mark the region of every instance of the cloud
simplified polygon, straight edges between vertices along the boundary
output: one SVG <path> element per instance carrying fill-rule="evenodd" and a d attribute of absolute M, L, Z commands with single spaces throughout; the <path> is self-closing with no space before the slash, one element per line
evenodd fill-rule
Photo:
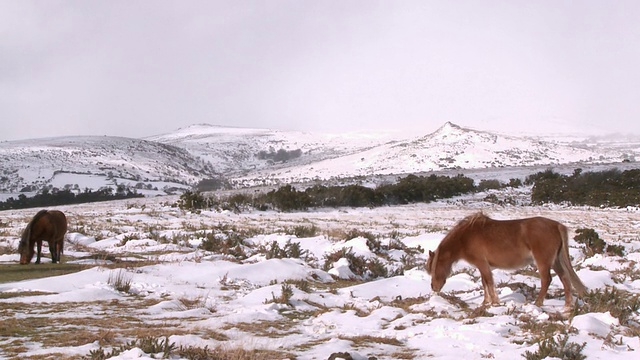
<path fill-rule="evenodd" d="M 531 131 L 550 130 L 558 123 L 566 124 L 566 128 L 640 132 L 637 107 L 640 53 L 638 49 L 640 6 L 634 2 L 565 4 L 547 1 L 522 4 L 498 2 L 408 2 L 336 1 L 320 2 L 278 1 L 213 2 L 129 1 L 89 2 L 64 1 L 0 3 L 0 44 L 4 51 L 0 59 L 0 120 L 12 127 L 0 135 L 1 139 L 81 134 L 148 136 L 196 123 L 334 132 L 391 128 L 428 132 L 449 121 L 478 128 Z"/>

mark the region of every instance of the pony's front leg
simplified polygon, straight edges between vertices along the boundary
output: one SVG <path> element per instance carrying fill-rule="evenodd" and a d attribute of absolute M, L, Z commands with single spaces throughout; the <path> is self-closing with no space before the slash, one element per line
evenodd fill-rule
<path fill-rule="evenodd" d="M 36 264 L 40 264 L 41 260 L 41 256 L 42 240 L 38 240 L 36 243 L 37 250 L 36 257 Z"/>
<path fill-rule="evenodd" d="M 488 264 L 484 266 L 479 267 L 481 275 L 484 292 L 484 296 L 483 305 L 499 304 L 500 302 L 495 289 L 495 286 L 491 270 Z"/>

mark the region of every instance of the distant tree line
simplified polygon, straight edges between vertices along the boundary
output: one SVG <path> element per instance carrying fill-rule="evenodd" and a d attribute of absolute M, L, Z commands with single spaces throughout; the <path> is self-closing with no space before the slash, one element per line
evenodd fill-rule
<path fill-rule="evenodd" d="M 200 192 L 209 191 L 213 191 L 223 189 L 229 189 L 232 187 L 228 180 L 222 177 L 214 177 L 212 178 L 204 179 L 198 182 L 196 186 L 196 190 Z"/>
<path fill-rule="evenodd" d="M 178 206 L 188 209 L 201 209 L 219 205 L 233 209 L 238 209 L 248 206 L 263 210 L 276 209 L 283 211 L 292 211 L 320 207 L 371 207 L 434 201 L 440 199 L 449 198 L 471 192 L 476 190 L 473 179 L 460 175 L 454 177 L 433 175 L 423 176 L 409 175 L 392 184 L 385 184 L 374 188 L 361 185 L 333 186 L 316 185 L 299 191 L 293 186 L 288 184 L 264 194 L 237 194 L 225 199 L 225 204 L 220 204 L 220 201 L 197 192 L 187 192 L 183 194 L 178 202 Z"/>
<path fill-rule="evenodd" d="M 453 177 L 432 175 L 428 177 L 410 175 L 393 184 L 387 184 L 372 188 L 360 185 L 336 186 L 330 186 L 317 185 L 298 192 L 292 185 L 286 185 L 278 189 L 265 194 L 260 201 L 283 211 L 299 210 L 320 207 L 372 207 L 423 202 L 431 202 L 439 199 L 452 197 L 473 191 L 474 183 L 472 179 L 462 176 Z"/>
<path fill-rule="evenodd" d="M 302 150 L 298 149 L 290 151 L 281 148 L 277 151 L 271 150 L 269 152 L 265 151 L 261 151 L 255 156 L 261 160 L 270 160 L 274 162 L 285 162 L 295 158 L 299 158 L 302 154 Z"/>
<path fill-rule="evenodd" d="M 144 197 L 143 196 L 123 185 L 118 185 L 114 194 L 114 189 L 110 187 L 104 187 L 94 191 L 90 189 L 85 189 L 84 191 L 77 194 L 68 189 L 61 190 L 45 188 L 39 193 L 32 197 L 28 197 L 24 194 L 20 194 L 17 199 L 11 197 L 5 201 L 0 203 L 0 210 L 17 209 L 76 204 L 132 198 Z"/>
<path fill-rule="evenodd" d="M 584 172 L 580 169 L 576 169 L 572 175 L 562 175 L 550 170 L 537 173 L 526 178 L 525 183 L 529 185 L 533 184 L 531 198 L 533 204 L 550 203 L 565 203 L 577 205 L 617 207 L 640 206 L 640 169 L 634 169 L 622 171 L 617 169 L 595 172 Z"/>
<path fill-rule="evenodd" d="M 470 193 L 501 189 L 508 187 L 516 188 L 525 185 L 532 186 L 531 200 L 532 204 L 555 203 L 566 203 L 574 205 L 604 206 L 613 207 L 640 206 L 640 169 L 622 171 L 616 170 L 583 173 L 581 169 L 576 169 L 572 175 L 561 175 L 549 169 L 529 176 L 523 182 L 519 179 L 510 179 L 507 184 L 497 180 L 481 180 L 477 186 L 471 178 L 461 175 L 451 177 L 434 175 L 426 176 L 410 175 L 400 179 L 395 183 L 371 187 L 359 185 L 335 186 L 317 185 L 300 190 L 291 185 L 285 185 L 264 194 L 252 194 L 240 193 L 221 199 L 189 191 L 182 195 L 177 205 L 186 209 L 202 209 L 216 207 L 237 211 L 250 207 L 262 210 L 275 209 L 283 211 L 293 211 L 321 207 L 371 207 L 436 201 Z"/>

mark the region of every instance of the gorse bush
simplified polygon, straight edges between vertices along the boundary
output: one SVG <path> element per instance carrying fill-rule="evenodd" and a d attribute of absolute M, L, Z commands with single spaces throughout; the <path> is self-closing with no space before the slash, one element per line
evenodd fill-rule
<path fill-rule="evenodd" d="M 175 342 L 170 342 L 168 337 L 161 338 L 149 336 L 130 341 L 124 344 L 107 351 L 101 347 L 95 350 L 91 350 L 88 355 L 82 357 L 82 359 L 91 360 L 103 360 L 118 356 L 124 352 L 136 348 L 140 348 L 144 353 L 152 355 L 152 358 L 176 358 L 192 360 L 253 360 L 264 359 L 266 355 L 259 351 L 252 349 L 242 349 L 238 348 L 224 349 L 220 347 L 215 348 L 191 346 L 176 346 Z M 272 353 L 272 358 L 276 358 L 283 357 Z"/>
<path fill-rule="evenodd" d="M 211 199 L 205 197 L 202 193 L 198 192 L 187 191 L 181 195 L 177 203 L 178 207 L 182 209 L 192 210 L 196 210 L 203 209 L 210 207 L 212 203 Z"/>
<path fill-rule="evenodd" d="M 290 305 L 290 301 L 294 294 L 293 288 L 291 284 L 287 283 L 285 283 L 281 285 L 281 291 L 280 296 L 276 297 L 274 293 L 272 291 L 272 299 L 268 300 L 270 299 L 265 300 L 265 303 L 272 303 Z"/>
<path fill-rule="evenodd" d="M 538 350 L 535 352 L 526 351 L 522 356 L 528 360 L 540 360 L 548 358 L 558 358 L 564 360 L 582 360 L 586 359 L 586 355 L 582 354 L 582 350 L 586 347 L 586 343 L 579 344 L 574 342 L 569 342 L 569 336 L 565 334 L 558 337 L 558 339 L 551 337 L 540 342 Z"/>
<path fill-rule="evenodd" d="M 523 182 L 518 179 L 511 179 L 506 185 L 497 180 L 483 180 L 476 186 L 471 178 L 461 175 L 451 177 L 434 175 L 426 176 L 409 175 L 391 184 L 383 184 L 373 188 L 360 185 L 334 186 L 317 185 L 301 190 L 289 184 L 264 194 L 246 195 L 235 195 L 222 202 L 208 198 L 197 192 L 185 192 L 177 203 L 183 209 L 202 209 L 217 206 L 235 211 L 240 211 L 247 206 L 262 210 L 275 209 L 282 211 L 295 211 L 321 207 L 372 207 L 436 201 L 478 191 L 522 186 Z M 577 205 L 626 207 L 625 206 L 640 206 L 640 169 L 621 171 L 615 169 L 599 172 L 584 172 L 577 168 L 572 175 L 562 175 L 550 169 L 529 176 L 524 180 L 524 185 L 532 185 L 531 200 L 533 204 L 554 203 L 566 203 Z M 494 194 L 489 194 L 485 200 L 502 205 L 515 204 L 515 201 L 501 200 Z"/>
<path fill-rule="evenodd" d="M 384 203 L 389 205 L 414 203 L 421 202 L 431 202 L 440 199 L 449 198 L 476 191 L 473 179 L 460 175 L 454 177 L 431 175 L 426 177 L 413 175 L 408 176 L 399 180 L 397 184 L 379 186 L 377 189 L 384 199 Z"/>
<path fill-rule="evenodd" d="M 481 180 L 478 185 L 478 190 L 480 191 L 484 191 L 492 189 L 499 189 L 503 187 L 503 184 L 498 180 Z"/>
<path fill-rule="evenodd" d="M 597 172 L 584 172 L 580 169 L 576 169 L 572 175 L 562 175 L 549 170 L 532 175 L 524 181 L 528 184 L 533 184 L 531 199 L 534 204 L 551 203 L 569 203 L 575 205 L 604 206 L 624 207 L 640 205 L 640 169 L 621 171 L 616 169 Z"/>
<path fill-rule="evenodd" d="M 576 231 L 576 235 L 573 239 L 577 242 L 585 245 L 584 253 L 588 256 L 592 256 L 596 254 L 603 254 L 606 245 L 605 241 L 601 239 L 599 235 L 594 229 L 586 228 L 577 228 Z"/>
<path fill-rule="evenodd" d="M 273 241 L 268 247 L 264 248 L 260 251 L 265 253 L 267 259 L 278 258 L 300 258 L 304 259 L 308 255 L 308 251 L 301 248 L 300 243 L 296 242 L 291 242 L 289 239 L 284 246 L 285 247 L 280 247 L 277 241 Z"/>
<path fill-rule="evenodd" d="M 344 248 L 337 250 L 332 253 L 325 254 L 324 270 L 326 271 L 330 269 L 333 264 L 342 258 L 347 259 L 351 272 L 360 277 L 369 278 L 387 277 L 389 273 L 384 263 L 379 258 L 366 258 L 363 256 L 356 255 L 350 247 L 348 248 Z"/>
<path fill-rule="evenodd" d="M 196 238 L 203 239 L 198 248 L 208 251 L 229 255 L 241 260 L 247 258 L 247 256 L 243 242 L 246 239 L 256 235 L 256 233 L 250 229 L 247 230 L 237 229 L 233 227 L 219 226 L 207 232 L 200 232 L 195 234 Z"/>
<path fill-rule="evenodd" d="M 295 211 L 321 207 L 371 207 L 434 201 L 476 191 L 473 179 L 460 175 L 454 177 L 431 175 L 426 177 L 410 175 L 393 184 L 386 184 L 373 188 L 360 185 L 332 186 L 316 185 L 303 190 L 299 190 L 288 184 L 264 194 L 257 194 L 253 196 L 236 195 L 222 202 L 208 198 L 198 192 L 185 192 L 177 203 L 180 208 L 192 210 L 209 208 L 216 206 L 223 208 L 228 205 L 231 209 L 240 209 L 244 206 L 251 206 L 259 210 L 276 209 L 283 211 Z"/>
<path fill-rule="evenodd" d="M 614 287 L 608 287 L 604 289 L 597 289 L 590 291 L 582 297 L 583 302 L 574 308 L 574 316 L 589 313 L 600 313 L 609 312 L 611 315 L 619 320 L 620 324 L 626 326 L 633 322 L 637 325 L 634 319 L 640 309 L 640 296 Z"/>
<path fill-rule="evenodd" d="M 625 247 L 621 245 L 607 244 L 599 235 L 594 229 L 586 228 L 580 228 L 576 230 L 576 235 L 573 239 L 577 242 L 585 245 L 583 252 L 588 256 L 592 256 L 596 254 L 602 254 L 606 252 L 609 255 L 624 256 L 625 251 Z"/>
<path fill-rule="evenodd" d="M 313 225 L 298 225 L 291 228 L 285 229 L 285 233 L 296 236 L 298 238 L 308 238 L 317 236 L 320 234 L 320 230 L 317 226 Z"/>

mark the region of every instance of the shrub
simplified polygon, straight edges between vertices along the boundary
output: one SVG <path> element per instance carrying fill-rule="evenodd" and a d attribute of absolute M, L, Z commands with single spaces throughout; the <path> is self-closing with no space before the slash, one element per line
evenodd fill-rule
<path fill-rule="evenodd" d="M 616 317 L 619 321 L 621 325 L 628 325 L 640 309 L 640 296 L 612 287 L 608 287 L 603 290 L 599 289 L 590 291 L 582 297 L 583 303 L 574 308 L 574 316 L 582 314 L 602 312 L 610 312 L 611 316 Z"/>
<path fill-rule="evenodd" d="M 281 211 L 291 211 L 304 210 L 311 207 L 337 207 L 341 206 L 358 207 L 370 207 L 421 202 L 429 202 L 439 199 L 448 198 L 471 192 L 476 190 L 473 179 L 460 175 L 453 177 L 432 175 L 427 177 L 410 175 L 393 184 L 386 184 L 373 188 L 360 185 L 336 186 L 329 187 L 321 185 L 316 185 L 301 191 L 288 184 L 264 194 L 235 194 L 222 201 L 218 201 L 204 196 L 198 192 L 188 191 L 182 194 L 176 205 L 183 209 L 190 210 L 198 210 L 212 207 L 216 205 L 222 208 L 238 212 L 248 205 L 259 210 L 277 209 Z M 487 184 L 495 182 L 499 184 L 498 180 L 489 180 Z"/>
<path fill-rule="evenodd" d="M 101 346 L 99 349 L 90 351 L 89 355 L 84 357 L 84 359 L 99 360 L 108 359 L 120 355 L 121 353 L 137 347 L 141 349 L 144 353 L 151 354 L 155 354 L 162 353 L 162 358 L 168 358 L 177 348 L 174 342 L 169 342 L 168 336 L 162 339 L 154 337 L 147 336 L 139 339 L 133 340 L 113 349 L 109 352 L 106 352 Z"/>
<path fill-rule="evenodd" d="M 623 207 L 640 205 L 640 194 L 637 190 L 640 186 L 640 169 L 627 170 L 622 172 L 616 169 L 597 172 L 584 172 L 580 169 L 576 169 L 572 175 L 560 175 L 550 170 L 532 175 L 525 181 L 533 184 L 531 199 L 533 203 L 539 204 L 548 202 L 557 203 L 567 202 L 575 205 L 606 206 Z"/>
<path fill-rule="evenodd" d="M 204 250 L 233 256 L 238 259 L 246 259 L 247 257 L 243 247 L 243 241 L 246 237 L 250 237 L 250 234 L 246 234 L 233 229 L 218 228 L 219 233 L 211 232 L 196 234 L 196 237 L 203 237 L 204 239 L 198 247 Z"/>
<path fill-rule="evenodd" d="M 585 245 L 584 251 L 585 255 L 590 256 L 603 253 L 606 245 L 605 241 L 600 238 L 598 233 L 594 229 L 588 228 L 580 228 L 576 230 L 576 235 L 573 239 L 577 242 Z"/>
<path fill-rule="evenodd" d="M 290 305 L 289 302 L 293 295 L 293 289 L 290 283 L 284 283 L 281 287 L 281 292 L 280 296 L 276 297 L 272 292 L 272 299 L 270 300 L 266 300 L 265 303 L 274 303 L 281 304 Z"/>
<path fill-rule="evenodd" d="M 345 240 L 349 240 L 361 237 L 362 238 L 366 239 L 366 245 L 372 252 L 376 253 L 380 253 L 382 249 L 382 245 L 380 240 L 373 234 L 371 232 L 363 231 L 355 229 L 350 229 L 345 235 Z"/>
<path fill-rule="evenodd" d="M 511 178 L 509 181 L 508 186 L 512 187 L 513 188 L 521 187 L 523 184 L 522 180 L 521 180 L 517 178 Z"/>
<path fill-rule="evenodd" d="M 286 184 L 288 185 L 283 186 L 276 190 L 273 190 L 266 194 L 266 199 L 278 209 L 282 211 L 306 210 L 311 204 L 309 196 L 304 192 L 298 192 L 293 186 Z"/>
<path fill-rule="evenodd" d="M 272 242 L 268 249 L 261 250 L 265 253 L 267 259 L 278 258 L 301 258 L 306 257 L 308 250 L 303 250 L 298 242 L 291 242 L 289 239 L 283 248 L 280 247 L 277 241 Z"/>
<path fill-rule="evenodd" d="M 497 180 L 481 180 L 478 186 L 477 190 L 480 191 L 484 191 L 492 189 L 496 190 L 501 188 L 504 186 Z"/>
<path fill-rule="evenodd" d="M 569 342 L 569 336 L 566 334 L 558 337 L 558 341 L 553 337 L 548 338 L 540 342 L 538 350 L 535 352 L 526 351 L 522 356 L 528 360 L 539 360 L 552 357 L 555 358 L 559 358 L 565 360 L 581 360 L 586 359 L 586 356 L 582 354 L 582 350 L 586 347 L 586 342 L 580 345 L 574 342 Z"/>
<path fill-rule="evenodd" d="M 413 175 L 409 175 L 401 179 L 395 184 L 385 185 L 379 186 L 376 190 L 385 201 L 384 203 L 389 205 L 422 202 L 429 202 L 444 198 L 448 198 L 471 192 L 475 190 L 473 179 L 460 175 L 454 177 L 431 175 L 427 177 Z"/>
<path fill-rule="evenodd" d="M 216 178 L 202 179 L 196 186 L 197 191 L 201 192 L 208 191 L 213 191 L 223 189 L 227 189 L 231 188 L 229 181 L 221 177 Z"/>
<path fill-rule="evenodd" d="M 349 269 L 356 275 L 363 277 L 375 278 L 382 277 L 386 277 L 390 274 L 383 262 L 377 258 L 372 258 L 368 259 L 362 256 L 358 256 L 354 254 L 351 248 L 343 248 L 332 253 L 326 254 L 325 255 L 324 271 L 328 270 L 332 264 L 342 258 L 346 258 L 349 263 Z"/>
<path fill-rule="evenodd" d="M 318 235 L 320 231 L 320 230 L 317 226 L 313 225 L 308 226 L 304 225 L 300 225 L 296 226 L 291 229 L 285 229 L 285 233 L 296 236 L 298 238 L 305 238 L 314 237 Z"/>
<path fill-rule="evenodd" d="M 621 245 L 609 244 L 611 245 L 607 245 L 606 252 L 608 255 L 612 255 L 623 257 L 625 256 L 625 247 Z"/>
<path fill-rule="evenodd" d="M 187 191 L 181 195 L 177 203 L 178 207 L 184 210 L 198 210 L 208 208 L 211 204 L 211 200 L 206 198 L 199 192 Z"/>
<path fill-rule="evenodd" d="M 372 278 L 381 278 L 379 277 L 386 278 L 388 275 L 388 271 L 385 265 L 379 259 L 375 258 L 374 258 L 372 259 L 371 259 L 366 262 L 366 266 L 368 271 L 368 275 Z"/>

